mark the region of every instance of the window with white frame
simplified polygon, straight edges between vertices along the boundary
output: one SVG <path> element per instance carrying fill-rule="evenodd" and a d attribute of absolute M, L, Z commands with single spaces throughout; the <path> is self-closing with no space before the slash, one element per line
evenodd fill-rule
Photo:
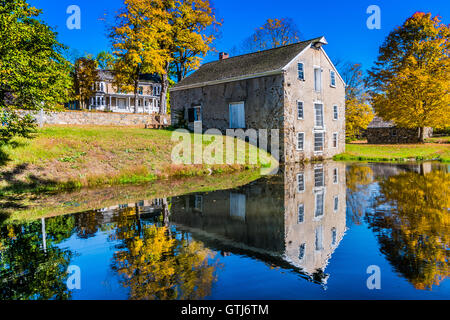
<path fill-rule="evenodd" d="M 331 80 L 330 79 L 331 85 L 332 87 L 336 87 L 336 75 L 335 71 L 331 70 L 330 72 L 330 76 Z"/>
<path fill-rule="evenodd" d="M 299 151 L 303 151 L 304 149 L 304 138 L 305 134 L 302 132 L 300 133 L 298 133 L 297 138 L 297 150 Z"/>
<path fill-rule="evenodd" d="M 324 133 L 322 132 L 318 132 L 314 133 L 314 151 L 317 152 L 323 152 L 324 148 Z"/>
<path fill-rule="evenodd" d="M 323 104 L 317 103 L 314 104 L 315 120 L 315 127 L 323 128 L 324 124 L 323 109 Z"/>
<path fill-rule="evenodd" d="M 304 204 L 300 204 L 298 207 L 298 223 L 300 224 L 304 222 Z"/>
<path fill-rule="evenodd" d="M 335 246 L 337 242 L 337 232 L 336 228 L 332 228 L 331 231 L 332 245 Z"/>
<path fill-rule="evenodd" d="M 300 80 L 304 80 L 305 79 L 304 74 L 304 64 L 302 63 L 298 63 L 298 77 Z"/>
<path fill-rule="evenodd" d="M 338 183 L 338 176 L 339 172 L 338 168 L 334 168 L 333 173 L 333 183 L 336 184 Z"/>
<path fill-rule="evenodd" d="M 317 67 L 314 68 L 315 91 L 317 92 L 321 92 L 322 90 L 322 72 L 321 68 Z"/>
<path fill-rule="evenodd" d="M 297 103 L 297 112 L 298 118 L 299 120 L 303 120 L 304 118 L 304 106 L 303 102 L 299 101 Z"/>
<path fill-rule="evenodd" d="M 334 199 L 334 210 L 336 213 L 339 209 L 339 196 L 335 196 Z"/>
<path fill-rule="evenodd" d="M 156 96 L 160 95 L 161 91 L 161 87 L 159 86 L 154 86 L 153 89 L 153 95 Z"/>
<path fill-rule="evenodd" d="M 195 195 L 194 200 L 194 208 L 197 210 L 202 211 L 203 209 L 203 197 L 200 195 Z"/>
<path fill-rule="evenodd" d="M 333 120 L 338 120 L 338 106 L 334 105 L 336 106 L 333 106 Z"/>
<path fill-rule="evenodd" d="M 305 191 L 305 184 L 304 177 L 304 173 L 301 173 L 297 175 L 298 191 L 298 192 L 302 192 Z"/>
<path fill-rule="evenodd" d="M 323 228 L 324 227 L 320 226 L 316 228 L 315 233 L 315 247 L 316 251 L 324 250 L 323 249 Z"/>
<path fill-rule="evenodd" d="M 316 186 L 316 188 L 320 187 L 324 187 L 324 171 L 323 167 L 318 167 L 314 168 L 315 188 Z"/>
<path fill-rule="evenodd" d="M 333 133 L 333 148 L 337 148 L 338 146 L 338 133 Z"/>
<path fill-rule="evenodd" d="M 315 217 L 318 218 L 322 217 L 324 214 L 324 193 L 322 190 L 321 192 L 317 192 L 315 195 Z"/>

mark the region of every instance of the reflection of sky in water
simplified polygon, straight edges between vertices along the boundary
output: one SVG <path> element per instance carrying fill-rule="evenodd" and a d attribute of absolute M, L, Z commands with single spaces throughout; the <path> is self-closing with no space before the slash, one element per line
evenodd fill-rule
<path fill-rule="evenodd" d="M 114 246 L 119 244 L 119 241 L 110 242 L 109 236 L 113 231 L 104 232 L 99 230 L 95 236 L 87 240 L 81 239 L 76 235 L 71 235 L 73 236 L 60 244 L 61 248 L 72 250 L 77 255 L 71 260 L 71 265 L 76 265 L 80 267 L 81 271 L 81 290 L 74 290 L 72 295 L 73 299 L 83 299 L 87 300 L 94 299 L 108 300 L 113 299 L 122 299 L 127 296 L 128 289 L 121 286 L 118 282 L 117 276 L 111 269 L 111 262 L 113 258 Z"/>
<path fill-rule="evenodd" d="M 374 215 L 374 210 L 390 212 L 389 204 L 374 204 L 381 190 L 379 184 L 373 181 L 359 185 L 354 190 L 348 183 L 334 188 L 325 174 L 325 216 L 310 225 L 298 226 L 293 211 L 300 202 L 305 204 L 305 223 L 314 215 L 308 203 L 317 201 L 314 193 L 298 195 L 296 191 L 296 168 L 292 179 L 286 169 L 286 176 L 280 178 L 278 182 L 272 178 L 267 183 L 264 179 L 231 191 L 219 191 L 195 196 L 189 195 L 171 199 L 170 214 L 170 236 L 182 243 L 183 239 L 192 243 L 201 243 L 211 254 L 206 265 L 215 267 L 216 280 L 212 282 L 211 290 L 205 299 L 448 299 L 450 295 L 450 282 L 447 278 L 429 290 L 417 290 L 388 260 L 385 252 L 381 253 L 378 235 L 365 217 L 354 218 L 359 204 L 368 216 Z M 75 233 L 55 246 L 73 253 L 70 264 L 81 267 L 81 290 L 73 290 L 72 299 L 127 299 L 131 289 L 123 285 L 123 278 L 112 267 L 115 262 L 115 253 L 132 248 L 130 240 L 136 240 L 137 220 L 130 205 L 126 217 L 121 226 L 130 227 L 131 233 L 117 240 L 115 227 L 120 209 L 114 208 L 106 221 L 98 220 L 96 230 L 86 239 L 82 239 Z M 326 237 L 323 241 L 324 252 L 320 253 L 310 250 L 314 245 L 314 232 L 320 224 L 326 232 L 338 227 L 338 247 L 330 247 Z M 323 274 L 327 275 L 321 283 L 310 272 L 310 266 L 297 259 L 297 247 L 306 240 L 306 256 L 315 259 L 314 267 L 321 265 Z M 413 176 L 417 170 L 406 167 L 374 165 L 371 171 L 374 175 L 395 176 L 403 172 L 410 172 Z M 381 290 L 368 290 L 366 284 L 369 275 L 365 271 L 371 264 L 381 267 Z M 343 217 L 337 220 L 329 201 L 334 201 L 335 190 L 343 190 L 347 205 L 342 208 Z M 163 226 L 166 221 L 157 214 L 146 212 L 141 209 L 141 226 L 143 230 L 152 225 Z M 272 214 L 276 207 L 283 217 L 275 221 L 264 219 L 265 214 Z M 307 191 L 310 183 L 314 184 L 314 179 L 308 178 L 308 168 L 304 168 Z M 311 231 L 311 236 L 295 234 L 296 230 Z M 183 251 L 182 245 L 176 248 L 176 255 Z M 342 221 L 348 230 L 339 230 Z M 268 243 L 272 239 L 281 243 Z M 325 172 L 332 169 L 325 166 Z M 193 256 L 188 253 L 186 259 Z"/>

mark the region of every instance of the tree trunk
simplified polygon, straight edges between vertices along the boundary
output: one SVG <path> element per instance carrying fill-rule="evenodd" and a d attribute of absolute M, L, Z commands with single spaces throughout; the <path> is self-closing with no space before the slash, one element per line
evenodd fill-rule
<path fill-rule="evenodd" d="M 424 127 L 420 127 L 419 130 L 419 139 L 420 143 L 424 143 L 425 141 L 425 129 Z"/>
<path fill-rule="evenodd" d="M 162 81 L 161 85 L 162 84 L 160 100 L 160 114 L 163 115 L 167 113 L 167 95 L 169 83 L 168 78 L 169 64 L 167 64 L 165 69 L 165 73 L 161 75 Z"/>
<path fill-rule="evenodd" d="M 178 83 L 182 81 L 183 79 L 183 72 L 181 64 L 177 64 L 177 79 Z"/>
<path fill-rule="evenodd" d="M 138 112 L 138 94 L 139 80 L 139 76 L 138 76 L 135 81 L 134 86 L 134 113 L 137 114 Z"/>
<path fill-rule="evenodd" d="M 135 91 L 134 100 L 134 113 L 137 114 L 138 112 L 138 95 L 137 91 Z"/>

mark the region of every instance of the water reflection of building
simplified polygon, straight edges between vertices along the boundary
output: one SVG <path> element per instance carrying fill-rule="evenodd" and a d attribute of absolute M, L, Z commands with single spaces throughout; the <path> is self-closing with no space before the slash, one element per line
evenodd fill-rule
<path fill-rule="evenodd" d="M 206 237 L 221 239 L 223 243 L 231 240 L 236 247 L 247 248 L 254 248 L 262 252 L 273 252 L 281 254 L 284 250 L 283 191 L 280 177 L 273 177 L 270 184 L 263 181 L 258 181 L 237 189 L 177 197 L 173 198 L 170 219 L 172 223 L 190 228 L 193 233 L 202 234 Z"/>
<path fill-rule="evenodd" d="M 290 165 L 285 167 L 282 174 L 262 179 L 237 189 L 176 197 L 172 199 L 170 221 L 179 227 L 187 229 L 195 238 L 204 242 L 210 247 L 225 254 L 229 252 L 255 257 L 271 264 L 295 270 L 318 282 L 325 282 L 327 277 L 324 272 L 330 256 L 338 246 L 345 232 L 346 226 L 346 191 L 345 164 L 325 162 L 320 164 Z"/>
<path fill-rule="evenodd" d="M 324 271 L 331 255 L 338 246 L 343 237 L 346 230 L 346 188 L 345 165 L 341 163 L 326 163 L 320 164 L 295 165 L 286 168 L 285 177 L 285 229 L 286 243 L 285 258 L 308 274 L 319 274 Z"/>

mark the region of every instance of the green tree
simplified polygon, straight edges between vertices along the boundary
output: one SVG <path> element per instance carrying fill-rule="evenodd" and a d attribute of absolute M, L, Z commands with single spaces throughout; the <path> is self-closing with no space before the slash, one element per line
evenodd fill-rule
<path fill-rule="evenodd" d="M 21 125 L 17 126 L 17 122 L 23 121 L 14 110 L 19 108 L 31 110 L 56 108 L 68 100 L 72 86 L 70 74 L 71 64 L 63 58 L 65 47 L 56 40 L 56 33 L 48 26 L 39 19 L 41 11 L 31 6 L 24 0 L 0 0 L 0 107 L 3 111 L 3 118 L 7 121 L 3 123 L 4 128 L 1 133 L 6 133 L 11 136 L 21 135 L 22 130 L 14 131 L 16 127 L 30 127 L 30 118 L 25 118 Z M 4 135 L 2 141 L 8 140 Z"/>
<path fill-rule="evenodd" d="M 21 225 L 5 225 L 0 228 L 0 300 L 47 300 L 54 299 L 61 300 L 70 298 L 71 294 L 66 285 L 67 271 L 72 255 L 71 251 L 63 250 L 55 245 L 71 236 L 74 225 L 74 220 L 72 216 L 62 216 L 46 220 L 45 250 L 41 220 Z"/>
<path fill-rule="evenodd" d="M 96 60 L 99 68 L 103 70 L 110 70 L 113 68 L 114 62 L 114 56 L 110 53 L 105 51 L 101 51 L 97 56 L 95 60 Z"/>
<path fill-rule="evenodd" d="M 441 23 L 440 17 L 432 17 L 430 13 L 426 14 L 419 12 L 406 20 L 404 24 L 391 32 L 381 47 L 379 56 L 375 66 L 370 70 L 367 82 L 370 88 L 372 104 L 377 114 L 386 120 L 392 121 L 402 127 L 419 129 L 420 140 L 424 141 L 424 127 L 442 128 L 450 123 L 450 54 L 450 26 Z"/>
<path fill-rule="evenodd" d="M 98 68 L 98 62 L 90 57 L 88 56 L 76 60 L 73 72 L 72 73 L 73 77 L 74 91 L 75 97 L 79 102 L 81 109 L 86 109 L 89 98 L 93 96 L 95 92 L 94 88 L 96 83 L 100 80 L 97 68 Z"/>

